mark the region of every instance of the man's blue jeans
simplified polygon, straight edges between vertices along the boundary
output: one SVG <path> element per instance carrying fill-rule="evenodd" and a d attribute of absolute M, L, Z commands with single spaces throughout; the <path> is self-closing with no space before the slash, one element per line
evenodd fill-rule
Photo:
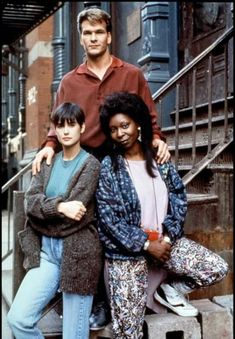
<path fill-rule="evenodd" d="M 44 338 L 37 324 L 44 308 L 55 295 L 59 287 L 61 271 L 61 258 L 63 247 L 63 240 L 46 237 L 42 237 L 42 243 L 40 267 L 30 269 L 25 276 L 16 295 L 8 314 L 8 322 L 13 332 L 16 339 L 40 339 Z M 89 295 L 81 295 L 69 293 L 63 293 L 63 339 L 89 339 L 89 318 L 93 300 L 93 296 Z"/>

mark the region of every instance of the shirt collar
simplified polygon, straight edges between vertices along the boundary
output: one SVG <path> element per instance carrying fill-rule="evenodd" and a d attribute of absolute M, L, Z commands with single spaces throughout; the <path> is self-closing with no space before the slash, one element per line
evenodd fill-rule
<path fill-rule="evenodd" d="M 112 55 L 111 54 L 112 58 L 112 62 L 110 66 L 112 68 L 118 68 L 123 66 L 123 61 L 120 59 Z M 90 72 L 88 68 L 87 67 L 87 63 L 85 62 L 83 63 L 77 68 L 76 73 L 79 74 L 90 74 Z"/>

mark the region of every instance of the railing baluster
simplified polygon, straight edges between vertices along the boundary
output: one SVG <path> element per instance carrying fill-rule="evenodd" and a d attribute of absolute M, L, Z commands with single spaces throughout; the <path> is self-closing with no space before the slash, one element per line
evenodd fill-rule
<path fill-rule="evenodd" d="M 159 118 L 158 125 L 162 127 L 162 120 L 163 122 L 162 115 L 162 99 L 161 98 L 159 99 L 158 114 Z"/>
<path fill-rule="evenodd" d="M 179 81 L 187 74 L 192 70 L 192 68 L 198 64 L 202 61 L 217 47 L 223 43 L 226 43 L 233 35 L 234 28 L 232 27 L 231 27 L 225 32 L 216 40 L 205 50 L 201 52 L 201 53 L 185 66 L 166 83 L 158 90 L 152 95 L 153 100 L 156 101 L 164 94 L 164 95 L 175 86 L 175 84 Z"/>
<path fill-rule="evenodd" d="M 10 216 L 11 212 L 11 188 L 8 189 L 7 206 L 7 224 L 8 222 L 7 229 L 7 253 L 9 253 L 10 249 L 10 237 L 11 229 L 10 231 L 11 224 L 11 220 Z"/>
<path fill-rule="evenodd" d="M 197 161 L 196 134 L 197 123 L 202 123 L 196 121 L 194 126 L 192 121 L 193 137 L 195 142 L 195 146 L 192 145 L 192 168 L 184 177 L 188 184 L 197 174 L 201 172 L 208 162 L 212 161 L 214 155 L 214 151 L 218 154 L 223 151 L 224 147 L 226 147 L 232 142 L 233 138 L 232 134 L 229 133 L 229 122 L 228 101 L 233 97 L 232 93 L 230 98 L 228 95 L 229 91 L 228 86 L 228 46 L 225 47 L 226 49 L 224 53 L 225 65 L 224 90 L 224 134 L 217 143 L 217 146 L 212 149 L 212 92 L 212 72 L 213 52 L 220 46 L 228 45 L 232 38 L 234 31 L 233 25 L 209 46 L 185 66 L 157 91 L 152 95 L 153 101 L 157 104 L 160 99 L 163 100 L 167 94 L 181 82 L 181 80 L 202 62 L 208 60 L 208 75 L 207 79 L 208 93 L 208 127 L 207 131 L 208 133 L 207 152 L 202 159 Z M 175 161 L 176 165 L 180 164 L 179 155 L 179 130 L 177 130 L 179 123 L 177 120 L 177 114 L 176 112 L 175 121 Z M 193 116 L 196 114 L 197 107 L 202 105 L 194 104 L 192 108 L 192 120 L 194 120 Z M 193 90 L 193 95 L 196 95 L 196 91 Z M 223 143 L 223 147 L 221 145 Z"/>
<path fill-rule="evenodd" d="M 179 88 L 180 86 L 178 82 L 176 85 L 176 106 L 175 123 L 175 165 L 176 169 L 178 169 L 179 157 Z"/>
<path fill-rule="evenodd" d="M 194 68 L 193 71 L 192 91 L 192 169 L 195 165 L 196 161 L 196 68 Z"/>
<path fill-rule="evenodd" d="M 210 53 L 209 57 L 208 66 L 208 156 L 210 156 L 211 150 L 212 132 L 212 56 Z"/>
<path fill-rule="evenodd" d="M 228 92 L 228 42 L 227 42 L 224 47 L 224 141 L 226 142 L 228 138 L 228 98 L 227 100 Z"/>

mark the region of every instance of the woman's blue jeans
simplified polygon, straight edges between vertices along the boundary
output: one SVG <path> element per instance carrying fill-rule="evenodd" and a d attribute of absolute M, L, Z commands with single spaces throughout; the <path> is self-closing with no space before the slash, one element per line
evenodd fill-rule
<path fill-rule="evenodd" d="M 61 271 L 61 258 L 63 247 L 63 240 L 47 237 L 43 237 L 42 243 L 40 267 L 29 269 L 23 280 L 16 295 L 8 314 L 8 322 L 16 339 L 40 339 L 44 338 L 41 331 L 37 326 L 44 308 L 55 295 L 59 287 Z M 89 339 L 89 318 L 93 300 L 93 296 L 89 295 L 81 295 L 63 292 L 63 339 Z"/>

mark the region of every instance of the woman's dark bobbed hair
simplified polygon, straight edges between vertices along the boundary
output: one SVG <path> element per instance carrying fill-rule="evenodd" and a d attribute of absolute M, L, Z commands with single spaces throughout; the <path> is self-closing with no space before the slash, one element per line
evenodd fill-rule
<path fill-rule="evenodd" d="M 58 106 L 51 114 L 51 121 L 56 127 L 59 123 L 63 125 L 65 121 L 72 122 L 76 120 L 81 127 L 84 122 L 85 122 L 85 116 L 84 112 L 78 104 L 73 103 L 69 102 L 65 102 Z"/>

